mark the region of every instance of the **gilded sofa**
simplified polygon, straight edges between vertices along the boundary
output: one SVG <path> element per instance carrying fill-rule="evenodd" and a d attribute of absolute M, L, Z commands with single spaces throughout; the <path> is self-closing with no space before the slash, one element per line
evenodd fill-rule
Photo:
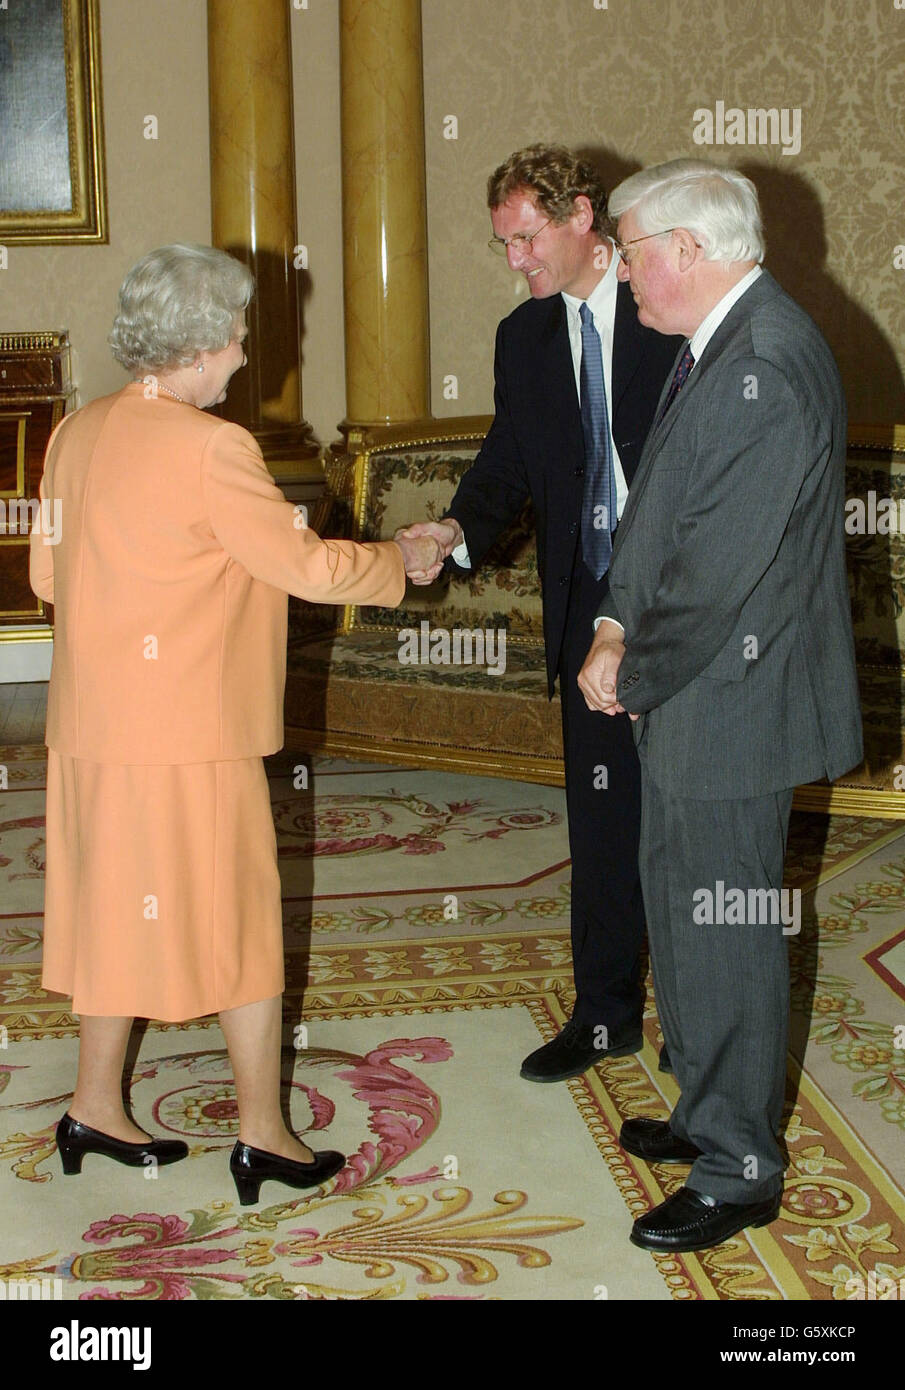
<path fill-rule="evenodd" d="M 346 607 L 333 631 L 326 612 L 319 609 L 320 631 L 311 632 L 312 618 L 292 602 L 286 704 L 287 745 L 308 749 L 538 781 L 562 783 L 559 699 L 546 700 L 540 593 L 530 512 L 527 507 L 474 577 L 443 579 L 426 589 L 410 585 L 402 606 L 395 610 Z M 326 533 L 365 540 L 391 537 L 398 526 L 427 517 L 440 517 L 476 453 L 490 421 L 488 416 L 429 422 L 418 428 L 372 430 L 361 436 L 359 450 L 353 457 L 339 457 L 328 470 L 333 506 Z M 405 657 L 436 636 L 433 648 L 448 633 L 452 655 L 455 630 L 491 634 L 494 663 L 408 664 Z M 504 661 L 498 639 L 505 632 Z"/>

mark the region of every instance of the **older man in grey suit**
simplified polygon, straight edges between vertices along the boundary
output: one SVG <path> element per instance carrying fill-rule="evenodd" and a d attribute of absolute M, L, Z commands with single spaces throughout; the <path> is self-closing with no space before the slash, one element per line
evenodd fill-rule
<path fill-rule="evenodd" d="M 661 400 L 615 540 L 609 589 L 579 682 L 590 708 L 634 720 L 642 771 L 641 872 L 656 995 L 681 1097 L 668 1121 L 631 1119 L 622 1126 L 622 1147 L 648 1161 L 692 1164 L 685 1186 L 634 1224 L 632 1242 L 655 1251 L 686 1251 L 713 1247 L 748 1226 L 765 1225 L 780 1212 L 784 1164 L 776 1137 L 783 1103 L 788 1021 L 787 933 L 798 925 L 780 890 L 793 789 L 798 783 L 841 775 L 862 758 L 861 728 L 844 554 L 845 400 L 835 361 L 815 324 L 760 266 L 765 251 L 755 186 L 738 172 L 697 160 L 678 160 L 640 172 L 615 189 L 609 205 L 618 222 L 621 279 L 629 279 L 642 324 L 687 338 Z"/>

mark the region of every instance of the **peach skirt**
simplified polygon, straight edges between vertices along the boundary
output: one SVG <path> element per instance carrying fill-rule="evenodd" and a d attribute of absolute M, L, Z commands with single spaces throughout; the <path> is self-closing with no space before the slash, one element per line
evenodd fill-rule
<path fill-rule="evenodd" d="M 43 988 L 72 996 L 74 1013 L 182 1021 L 282 994 L 284 986 L 281 896 L 274 828 L 266 776 L 261 758 L 179 765 L 118 765 L 75 759 L 48 749 L 45 920 L 42 984 Z"/>

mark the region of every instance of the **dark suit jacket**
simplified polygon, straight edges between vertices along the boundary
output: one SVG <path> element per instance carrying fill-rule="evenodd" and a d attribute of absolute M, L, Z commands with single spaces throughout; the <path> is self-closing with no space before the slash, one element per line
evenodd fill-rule
<path fill-rule="evenodd" d="M 497 537 L 516 517 L 530 494 L 536 517 L 538 566 L 542 585 L 547 676 L 551 696 L 558 668 L 569 600 L 573 562 L 579 540 L 584 468 L 584 447 L 564 300 L 557 294 L 547 299 L 527 301 L 501 322 L 497 330 L 495 358 L 495 418 L 477 458 L 461 482 L 448 511 L 462 526 L 473 569 L 477 567 Z M 614 438 L 627 483 L 631 486 L 663 382 L 671 372 L 682 339 L 664 337 L 640 325 L 628 283 L 619 283 L 615 310 L 611 414 Z"/>
<path fill-rule="evenodd" d="M 619 619 L 627 633 L 616 693 L 625 710 L 647 716 L 634 727 L 644 744 L 650 775 L 664 791 L 681 797 L 711 799 L 761 796 L 826 776 L 834 780 L 862 758 L 861 723 L 844 549 L 845 401 L 837 367 L 824 338 L 808 316 L 765 271 L 732 307 L 665 416 L 651 430 L 615 541 L 609 587 L 599 613 Z"/>

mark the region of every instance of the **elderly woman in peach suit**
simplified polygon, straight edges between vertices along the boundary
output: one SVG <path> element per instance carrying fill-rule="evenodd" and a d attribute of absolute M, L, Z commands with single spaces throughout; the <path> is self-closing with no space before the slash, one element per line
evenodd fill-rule
<path fill-rule="evenodd" d="M 40 496 L 63 507 L 60 543 L 50 545 L 37 527 L 31 537 L 31 587 L 55 608 L 54 654 L 48 697 L 47 860 L 43 986 L 71 996 L 80 1024 L 78 1079 L 69 1110 L 58 1125 L 57 1138 L 65 1173 L 79 1173 L 85 1152 L 139 1166 L 185 1158 L 186 1144 L 145 1135 L 124 1111 L 121 1087 L 126 1048 L 134 1016 L 180 1021 L 218 1012 L 234 1072 L 240 1133 L 229 1163 L 243 1204 L 256 1201 L 265 1178 L 304 1188 L 327 1180 L 345 1163 L 341 1153 L 313 1153 L 285 1126 L 280 1105 L 281 995 L 284 987 L 281 904 L 275 836 L 262 757 L 282 747 L 288 593 L 316 602 L 397 605 L 403 596 L 405 570 L 428 568 L 436 542 L 410 539 L 362 545 L 319 538 L 274 485 L 253 435 L 204 411 L 225 399 L 229 379 L 244 363 L 245 314 L 253 279 L 241 263 L 213 248 L 177 244 L 148 254 L 126 276 L 110 341 L 116 357 L 136 378 L 115 394 L 93 401 L 62 421 L 48 443 Z"/>

